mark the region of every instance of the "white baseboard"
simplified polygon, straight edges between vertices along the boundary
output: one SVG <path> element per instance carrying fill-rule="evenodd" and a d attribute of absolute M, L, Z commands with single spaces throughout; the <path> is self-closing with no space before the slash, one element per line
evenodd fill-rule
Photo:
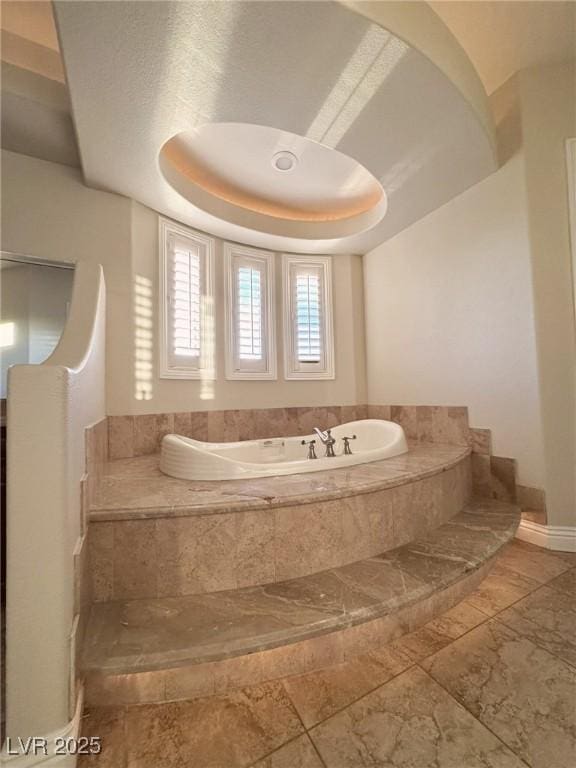
<path fill-rule="evenodd" d="M 59 755 L 54 754 L 55 739 L 78 739 L 80 732 L 80 727 L 83 704 L 83 686 L 79 692 L 73 718 L 62 727 L 42 737 L 42 741 L 46 741 L 48 754 L 10 754 L 17 751 L 17 744 L 11 744 L 9 753 L 7 740 L 0 754 L 0 763 L 7 768 L 75 768 L 77 761 L 77 756 L 73 754 Z"/>
<path fill-rule="evenodd" d="M 515 536 L 519 539 L 535 545 L 556 551 L 572 552 L 576 552 L 576 527 L 560 526 L 551 526 L 543 525 L 527 520 L 522 520 Z"/>
<path fill-rule="evenodd" d="M 576 527 L 560 526 L 551 526 L 549 529 L 549 547 L 551 550 L 568 552 L 576 552 Z"/>

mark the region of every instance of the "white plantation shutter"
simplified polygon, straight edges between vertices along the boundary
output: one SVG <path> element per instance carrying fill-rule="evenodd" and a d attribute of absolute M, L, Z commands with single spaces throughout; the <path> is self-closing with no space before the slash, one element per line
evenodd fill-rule
<path fill-rule="evenodd" d="M 170 325 L 171 338 L 172 342 L 171 355 L 176 357 L 181 356 L 200 359 L 201 334 L 201 297 L 202 293 L 201 278 L 201 259 L 198 247 L 177 241 L 171 250 L 170 269 L 171 284 L 169 290 L 171 308 Z"/>
<path fill-rule="evenodd" d="M 300 257 L 283 255 L 285 354 L 285 378 L 290 379 L 334 378 L 334 362 L 331 295 L 331 262 L 329 257 Z"/>
<path fill-rule="evenodd" d="M 162 319 L 161 376 L 168 378 L 203 378 L 208 372 L 207 360 L 213 357 L 214 338 L 208 338 L 207 330 L 213 328 L 209 317 L 212 307 L 212 288 L 211 284 L 213 240 L 201 234 L 162 219 L 160 223 L 161 251 L 161 301 Z"/>
<path fill-rule="evenodd" d="M 322 329 L 321 282 L 322 278 L 321 269 L 310 268 L 299 270 L 296 267 L 293 282 L 295 294 L 296 338 L 296 355 L 299 363 L 320 363 L 322 358 L 322 350 L 323 346 Z"/>
<path fill-rule="evenodd" d="M 227 286 L 227 303 L 226 372 L 227 378 L 249 378 L 253 379 L 276 378 L 275 350 L 275 338 L 273 314 L 273 254 L 266 252 L 225 243 L 225 270 Z"/>
<path fill-rule="evenodd" d="M 248 264 L 235 266 L 234 272 L 236 300 L 236 315 L 237 355 L 238 361 L 249 361 L 264 362 L 264 353 L 262 341 L 263 326 L 262 274 L 261 268 Z"/>

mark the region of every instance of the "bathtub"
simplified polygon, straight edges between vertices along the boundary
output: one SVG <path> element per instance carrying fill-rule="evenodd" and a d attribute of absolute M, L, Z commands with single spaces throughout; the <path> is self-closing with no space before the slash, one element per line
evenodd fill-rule
<path fill-rule="evenodd" d="M 315 434 L 300 436 L 222 443 L 209 443 L 173 434 L 163 437 L 161 449 L 160 468 L 162 472 L 173 477 L 190 480 L 219 480 L 249 478 L 306 473 L 349 466 L 376 461 L 406 453 L 408 448 L 402 426 L 389 421 L 369 419 L 350 422 L 334 427 L 330 432 L 336 440 L 334 447 L 335 457 L 324 457 L 325 447 Z M 316 459 L 307 459 L 308 446 L 301 443 L 315 439 Z M 350 442 L 352 455 L 344 454 L 343 436 L 357 437 Z"/>

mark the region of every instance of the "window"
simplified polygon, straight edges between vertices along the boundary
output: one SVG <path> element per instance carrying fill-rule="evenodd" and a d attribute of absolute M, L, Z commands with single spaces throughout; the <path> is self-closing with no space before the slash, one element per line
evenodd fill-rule
<path fill-rule="evenodd" d="M 274 305 L 274 255 L 267 252 L 226 243 L 224 247 L 224 259 L 226 286 L 226 379 L 276 379 L 276 367 Z"/>
<path fill-rule="evenodd" d="M 160 302 L 162 331 L 161 342 L 161 369 L 160 374 L 162 378 L 214 378 L 214 337 L 212 275 L 213 271 L 213 239 L 166 220 L 160 219 Z"/>
<path fill-rule="evenodd" d="M 285 365 L 285 379 L 331 379 L 335 378 L 332 311 L 331 262 L 330 257 L 298 257 L 284 254 L 283 259 Z"/>

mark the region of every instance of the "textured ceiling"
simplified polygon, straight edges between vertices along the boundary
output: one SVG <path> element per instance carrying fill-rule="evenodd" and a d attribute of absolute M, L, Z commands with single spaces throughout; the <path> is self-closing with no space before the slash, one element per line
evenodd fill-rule
<path fill-rule="evenodd" d="M 445 1 L 428 3 L 449 28 L 463 47 L 474 65 L 489 94 L 493 92 L 516 72 L 525 68 L 568 60 L 576 55 L 576 2 L 534 1 L 528 2 L 499 0 L 495 2 L 457 2 Z"/>
<path fill-rule="evenodd" d="M 287 250 L 338 252 L 365 251 L 447 201 L 494 170 L 492 140 L 459 90 L 428 59 L 374 23 L 334 2 L 127 2 L 89 3 L 64 1 L 55 6 L 86 183 L 130 196 L 176 219 L 230 239 Z M 181 132 L 192 132 L 207 123 L 232 123 L 258 124 L 303 136 L 338 150 L 362 165 L 381 182 L 389 202 L 385 218 L 368 231 L 348 236 L 323 234 L 321 239 L 303 224 L 294 236 L 284 236 L 272 217 L 266 222 L 244 217 L 241 225 L 191 203 L 168 184 L 159 168 L 159 154 L 165 143 Z M 240 172 L 251 174 L 248 162 Z"/>

